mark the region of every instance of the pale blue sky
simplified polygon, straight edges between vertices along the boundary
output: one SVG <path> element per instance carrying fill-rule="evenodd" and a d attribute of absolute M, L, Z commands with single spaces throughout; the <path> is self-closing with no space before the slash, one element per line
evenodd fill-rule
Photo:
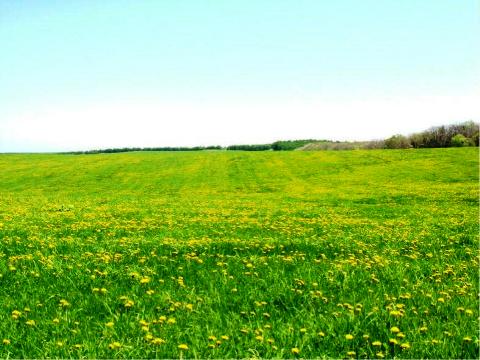
<path fill-rule="evenodd" d="M 477 0 L 423 0 L 247 1 L 118 1 L 41 1 L 1 0 L 0 8 L 0 151 L 53 151 L 117 146 L 194 145 L 263 142 L 295 137 L 347 139 L 377 138 L 400 132 L 406 133 L 441 123 L 480 119 L 475 100 L 479 100 L 480 52 L 480 6 Z"/>

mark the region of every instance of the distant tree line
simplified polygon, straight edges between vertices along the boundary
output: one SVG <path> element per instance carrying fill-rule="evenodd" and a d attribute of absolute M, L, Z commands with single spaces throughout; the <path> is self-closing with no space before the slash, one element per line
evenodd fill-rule
<path fill-rule="evenodd" d="M 127 148 L 129 147 L 121 148 L 113 148 L 92 150 L 84 151 L 79 151 L 69 152 L 66 154 L 88 154 L 111 153 L 131 152 L 138 151 L 190 151 L 213 150 L 220 150 L 224 149 L 220 146 L 205 146 L 207 147 L 199 146 L 194 147 L 147 147 L 143 148 L 137 147 Z"/>
<path fill-rule="evenodd" d="M 472 121 L 462 123 L 444 126 L 433 127 L 420 133 L 415 133 L 408 136 L 399 135 L 395 135 L 385 140 L 385 148 L 391 149 L 406 148 L 436 148 L 451 147 L 474 146 L 479 146 L 479 124 Z"/>
<path fill-rule="evenodd" d="M 400 135 L 396 135 L 384 140 L 340 142 L 341 141 L 317 140 L 310 139 L 298 140 L 291 140 L 277 141 L 270 144 L 249 144 L 231 145 L 226 147 L 216 146 L 174 147 L 151 147 L 141 148 L 137 147 L 127 148 L 116 148 L 71 152 L 67 154 L 85 154 L 114 153 L 138 151 L 191 151 L 214 150 L 260 151 L 277 151 L 306 150 L 343 150 L 366 149 L 391 149 L 414 148 L 433 148 L 450 147 L 479 146 L 479 124 L 472 121 L 462 123 L 443 126 L 434 127 L 419 133 L 415 133 L 408 136 Z"/>

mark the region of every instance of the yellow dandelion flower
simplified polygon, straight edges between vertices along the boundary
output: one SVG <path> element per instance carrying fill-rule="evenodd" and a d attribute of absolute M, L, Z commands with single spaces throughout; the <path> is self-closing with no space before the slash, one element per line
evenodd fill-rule
<path fill-rule="evenodd" d="M 31 326 L 35 326 L 35 321 L 33 320 L 27 320 L 26 323 L 26 325 Z"/>
<path fill-rule="evenodd" d="M 307 333 L 307 329 L 305 328 L 301 328 L 300 331 L 302 333 Z"/>
<path fill-rule="evenodd" d="M 317 334 L 321 337 L 325 337 L 325 333 L 321 331 Z"/>
<path fill-rule="evenodd" d="M 400 346 L 401 348 L 405 350 L 410 349 L 411 346 L 410 345 L 407 341 L 406 343 L 402 343 Z"/>
<path fill-rule="evenodd" d="M 258 335 L 254 338 L 259 341 L 263 341 L 264 338 L 262 337 L 264 336 Z"/>
<path fill-rule="evenodd" d="M 142 284 L 146 284 L 150 282 L 152 280 L 148 277 L 144 277 L 140 279 L 140 283 Z"/>
<path fill-rule="evenodd" d="M 348 351 L 347 354 L 347 356 L 352 357 L 356 355 L 356 352 L 354 351 Z"/>
<path fill-rule="evenodd" d="M 154 345 L 160 345 L 166 342 L 164 339 L 160 338 L 159 339 L 158 337 L 153 339 L 152 338 L 151 343 Z"/>
<path fill-rule="evenodd" d="M 378 341 L 374 341 L 373 343 L 372 341 L 372 346 L 377 346 L 378 347 L 382 345 L 382 342 Z"/>
<path fill-rule="evenodd" d="M 121 347 L 121 344 L 118 342 L 113 342 L 108 345 L 109 349 L 113 350 L 117 349 Z"/>
<path fill-rule="evenodd" d="M 61 321 L 57 318 L 55 318 L 51 321 L 55 324 L 57 324 Z"/>
<path fill-rule="evenodd" d="M 397 343 L 399 342 L 395 339 L 389 339 L 389 343 L 395 345 L 399 344 Z"/>
<path fill-rule="evenodd" d="M 355 337 L 351 334 L 346 334 L 345 337 L 347 340 L 351 340 Z"/>
<path fill-rule="evenodd" d="M 376 355 L 378 358 L 383 358 L 386 356 L 382 353 L 384 352 L 377 352 Z"/>
<path fill-rule="evenodd" d="M 294 347 L 294 348 L 291 349 L 292 354 L 296 355 L 300 353 L 300 352 L 299 348 Z"/>
<path fill-rule="evenodd" d="M 473 339 L 469 336 L 467 336 L 463 338 L 463 341 L 466 342 L 471 342 L 472 340 Z"/>
<path fill-rule="evenodd" d="M 179 346 L 178 344 L 178 349 L 183 350 L 187 350 L 189 349 L 187 344 L 180 344 Z"/>
<path fill-rule="evenodd" d="M 425 326 L 422 326 L 419 330 L 421 332 L 425 332 L 429 329 Z"/>
<path fill-rule="evenodd" d="M 473 315 L 473 311 L 469 309 L 466 309 L 465 312 L 465 314 L 469 316 Z"/>
<path fill-rule="evenodd" d="M 59 302 L 59 306 L 62 307 L 66 307 L 70 306 L 70 304 L 67 300 L 63 299 L 62 298 Z"/>
<path fill-rule="evenodd" d="M 114 326 L 114 322 L 112 321 L 108 322 L 105 324 L 105 326 L 110 328 Z"/>
<path fill-rule="evenodd" d="M 16 320 L 17 319 L 23 314 L 21 312 L 17 310 L 13 310 L 12 313 L 12 319 Z"/>
<path fill-rule="evenodd" d="M 396 333 L 400 332 L 400 329 L 398 327 L 394 326 L 390 328 L 390 330 L 392 333 Z"/>
<path fill-rule="evenodd" d="M 212 335 L 211 334 L 208 338 L 208 340 L 213 341 L 217 340 L 216 336 Z"/>
<path fill-rule="evenodd" d="M 12 343 L 11 342 L 9 339 L 3 339 L 2 342 L 4 345 L 8 345 Z"/>
<path fill-rule="evenodd" d="M 227 340 L 229 340 L 229 336 L 225 335 L 222 335 L 221 338 L 222 339 L 226 341 Z"/>
<path fill-rule="evenodd" d="M 60 341 L 57 341 L 56 344 L 57 347 L 63 347 L 64 345 L 64 343 Z"/>
<path fill-rule="evenodd" d="M 176 322 L 175 318 L 170 318 L 167 320 L 167 324 L 171 324 L 171 325 L 176 323 Z"/>

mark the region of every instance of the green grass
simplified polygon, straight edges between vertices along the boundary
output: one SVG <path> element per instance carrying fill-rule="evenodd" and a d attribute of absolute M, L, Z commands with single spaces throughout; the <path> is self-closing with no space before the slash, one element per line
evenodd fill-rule
<path fill-rule="evenodd" d="M 477 358 L 479 317 L 478 228 L 478 148 L 454 149 L 445 149 L 324 152 L 227 152 L 137 153 L 89 155 L 0 155 L 0 343 L 0 358 L 88 357 L 101 358 L 233 358 L 256 357 Z M 188 345 L 188 350 L 178 349 L 180 344 Z"/>

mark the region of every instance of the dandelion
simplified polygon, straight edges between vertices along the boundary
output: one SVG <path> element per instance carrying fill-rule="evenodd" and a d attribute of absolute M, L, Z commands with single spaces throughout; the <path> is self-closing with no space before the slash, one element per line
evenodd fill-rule
<path fill-rule="evenodd" d="M 187 350 L 189 349 L 187 344 L 180 344 L 179 346 L 178 344 L 178 349 L 183 350 Z"/>
<path fill-rule="evenodd" d="M 384 352 L 377 352 L 376 355 L 378 358 L 383 358 L 386 356 L 382 353 Z"/>
<path fill-rule="evenodd" d="M 34 320 L 27 320 L 26 323 L 26 325 L 31 326 L 35 326 L 35 324 L 36 324 Z"/>
<path fill-rule="evenodd" d="M 321 337 L 325 337 L 325 333 L 321 331 L 317 334 Z"/>
<path fill-rule="evenodd" d="M 352 357 L 356 355 L 356 352 L 354 351 L 348 351 L 347 354 L 347 356 Z"/>
<path fill-rule="evenodd" d="M 398 327 L 394 326 L 395 327 L 391 327 L 390 330 L 392 333 L 396 333 L 400 332 L 400 329 Z"/>
<path fill-rule="evenodd" d="M 113 342 L 108 345 L 109 349 L 114 350 L 120 348 L 122 345 L 118 342 Z"/>
<path fill-rule="evenodd" d="M 8 339 L 3 339 L 2 342 L 4 345 L 10 345 L 11 343 L 12 342 Z"/>
<path fill-rule="evenodd" d="M 17 310 L 13 310 L 12 313 L 12 319 L 16 320 L 17 319 L 23 314 L 21 312 Z"/>
<path fill-rule="evenodd" d="M 166 342 L 164 339 L 156 337 L 151 340 L 151 343 L 154 345 L 160 345 Z"/>
<path fill-rule="evenodd" d="M 176 322 L 175 318 L 170 318 L 167 320 L 167 324 L 168 324 L 172 325 L 176 323 Z"/>
<path fill-rule="evenodd" d="M 225 335 L 222 335 L 221 338 L 222 339 L 226 341 L 227 340 L 229 340 L 229 336 Z"/>
<path fill-rule="evenodd" d="M 66 307 L 70 306 L 70 304 L 67 300 L 63 299 L 62 298 L 59 302 L 59 306 L 62 307 Z"/>
<path fill-rule="evenodd" d="M 473 339 L 469 336 L 467 336 L 463 338 L 463 341 L 466 342 L 471 342 L 472 340 Z"/>
<path fill-rule="evenodd" d="M 350 334 L 346 334 L 345 337 L 347 340 L 351 340 L 355 337 L 354 336 Z"/>
<path fill-rule="evenodd" d="M 105 324 L 105 326 L 110 328 L 114 326 L 114 322 L 112 321 L 108 322 Z"/>
<path fill-rule="evenodd" d="M 295 347 L 291 349 L 292 354 L 296 355 L 300 353 L 300 350 L 296 347 Z"/>
<path fill-rule="evenodd" d="M 411 346 L 410 345 L 407 341 L 406 343 L 402 343 L 400 346 L 401 348 L 405 350 L 410 349 Z"/>
<path fill-rule="evenodd" d="M 373 343 L 372 341 L 372 346 L 380 347 L 382 344 L 382 342 L 378 341 L 374 341 Z"/>
<path fill-rule="evenodd" d="M 259 335 L 258 335 L 254 338 L 259 341 L 260 341 L 260 342 L 264 340 L 263 336 Z"/>
<path fill-rule="evenodd" d="M 395 339 L 389 339 L 389 343 L 393 345 L 397 345 L 398 343 L 399 342 Z"/>

